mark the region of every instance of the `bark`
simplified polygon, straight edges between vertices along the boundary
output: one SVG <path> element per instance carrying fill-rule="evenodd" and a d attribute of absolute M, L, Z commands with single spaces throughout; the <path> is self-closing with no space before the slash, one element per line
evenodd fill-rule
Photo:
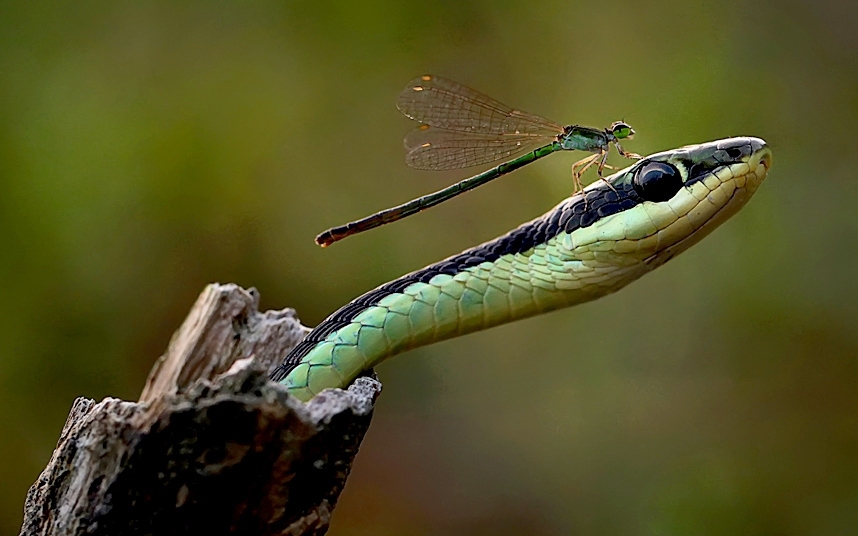
<path fill-rule="evenodd" d="M 257 312 L 258 295 L 234 285 L 213 284 L 206 288 L 150 374 L 139 401 L 129 402 L 111 398 L 98 402 L 81 397 L 75 401 L 50 462 L 27 494 L 22 535 L 250 534 L 324 534 L 358 448 L 370 422 L 374 401 L 382 387 L 374 377 L 360 377 L 346 390 L 327 390 L 306 404 L 287 394 L 284 388 L 268 380 L 268 373 L 307 332 L 291 310 Z"/>

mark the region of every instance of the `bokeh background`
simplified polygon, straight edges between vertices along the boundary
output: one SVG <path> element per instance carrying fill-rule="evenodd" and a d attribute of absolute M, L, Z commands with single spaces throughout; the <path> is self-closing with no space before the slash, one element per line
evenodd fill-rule
<path fill-rule="evenodd" d="M 216 280 L 258 287 L 264 308 L 294 307 L 309 326 L 365 290 L 485 240 L 542 213 L 571 192 L 571 155 L 552 157 L 431 211 L 322 250 L 311 239 L 326 228 L 445 186 L 468 173 L 424 173 L 405 167 L 401 139 L 412 125 L 394 109 L 395 97 L 411 77 L 430 72 L 454 78 L 517 107 L 563 122 L 602 126 L 624 117 L 639 133 L 626 147 L 642 154 L 733 135 L 759 135 L 774 148 L 774 168 L 750 204 L 714 234 L 660 270 L 606 299 L 410 352 L 378 368 L 386 388 L 333 522 L 332 535 L 711 534 L 845 535 L 858 533 L 858 192 L 855 127 L 858 122 L 858 3 L 845 1 L 609 2 L 519 1 L 283 0 L 274 2 L 0 3 L 0 273 L 4 294 L 0 320 L 0 534 L 17 534 L 25 492 L 48 460 L 75 396 L 137 398 L 149 369 L 205 284 Z"/>

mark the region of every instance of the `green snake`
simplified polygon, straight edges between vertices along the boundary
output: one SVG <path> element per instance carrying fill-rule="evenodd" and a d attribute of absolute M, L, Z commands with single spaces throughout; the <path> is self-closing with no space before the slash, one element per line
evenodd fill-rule
<path fill-rule="evenodd" d="M 386 283 L 346 304 L 319 324 L 285 358 L 270 376 L 303 401 L 328 388 L 344 388 L 356 377 L 390 357 L 413 348 L 553 310 L 589 301 L 616 291 L 689 248 L 739 210 L 762 183 L 771 164 L 771 151 L 761 138 L 735 137 L 653 154 L 567 198 L 549 212 L 493 240 Z"/>

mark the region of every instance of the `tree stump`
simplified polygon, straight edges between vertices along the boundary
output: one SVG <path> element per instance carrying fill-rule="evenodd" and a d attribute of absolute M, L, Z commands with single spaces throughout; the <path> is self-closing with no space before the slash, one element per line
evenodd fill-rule
<path fill-rule="evenodd" d="M 284 388 L 268 380 L 268 375 L 309 330 L 300 324 L 293 310 L 257 312 L 258 294 L 233 285 L 211 284 L 204 291 L 181 327 L 174 335 L 165 354 L 156 362 L 137 403 L 108 398 L 99 403 L 82 397 L 75 401 L 50 462 L 27 494 L 22 535 L 116 535 L 207 534 L 309 535 L 324 534 L 356 453 L 370 423 L 374 402 L 382 387 L 375 377 L 360 377 L 346 390 L 327 390 L 305 404 L 287 394 Z"/>

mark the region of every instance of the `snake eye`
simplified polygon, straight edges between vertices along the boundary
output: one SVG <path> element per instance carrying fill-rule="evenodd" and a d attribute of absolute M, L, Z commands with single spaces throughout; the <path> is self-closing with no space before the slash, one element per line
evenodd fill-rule
<path fill-rule="evenodd" d="M 661 162 L 649 162 L 640 168 L 637 172 L 633 180 L 633 184 L 636 191 L 645 201 L 660 202 L 666 201 L 672 198 L 679 190 L 683 185 L 683 179 L 678 169 L 671 165 Z"/>

